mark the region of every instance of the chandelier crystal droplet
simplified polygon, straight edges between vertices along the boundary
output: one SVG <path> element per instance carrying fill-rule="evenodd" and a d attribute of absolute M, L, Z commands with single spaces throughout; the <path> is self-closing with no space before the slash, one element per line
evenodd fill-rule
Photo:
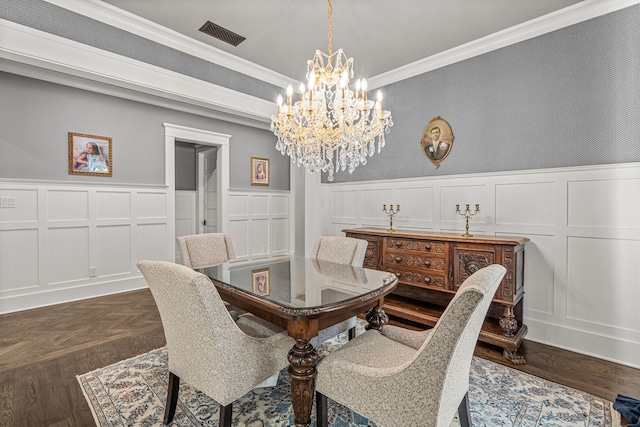
<path fill-rule="evenodd" d="M 282 96 L 278 96 L 278 113 L 271 118 L 271 130 L 278 139 L 275 147 L 284 155 L 290 156 L 292 161 L 299 166 L 304 166 L 311 174 L 320 171 L 328 173 L 328 181 L 334 181 L 334 172 L 347 170 L 352 173 L 358 165 L 367 163 L 367 157 L 380 152 L 385 143 L 385 135 L 393 124 L 390 112 L 382 109 L 382 94 L 378 90 L 376 102 L 368 99 L 366 79 L 358 79 L 353 90 L 349 87 L 349 81 L 353 76 L 353 58 L 348 58 L 341 48 L 332 54 L 332 2 L 328 0 L 329 7 L 328 22 L 328 54 L 317 50 L 312 60 L 307 61 L 307 88 L 300 84 L 300 98 L 294 102 L 292 85 L 287 86 L 286 103 Z"/>

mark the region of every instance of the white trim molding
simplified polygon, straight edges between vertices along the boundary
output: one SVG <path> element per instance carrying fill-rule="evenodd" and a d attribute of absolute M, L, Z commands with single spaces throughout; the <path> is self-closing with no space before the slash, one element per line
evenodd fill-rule
<path fill-rule="evenodd" d="M 201 113 L 205 111 L 224 120 L 236 121 L 240 119 L 247 124 L 267 129 L 270 117 L 276 107 L 274 102 L 268 101 L 158 67 L 8 21 L 0 19 L 0 70 L 12 72 L 82 88 L 120 96 L 124 95 L 123 89 L 134 94 L 133 96 L 153 104 L 175 106 L 179 110 L 184 110 L 183 105 L 189 105 Z M 119 88 L 109 92 L 109 87 Z"/>
<path fill-rule="evenodd" d="M 374 89 L 416 76 L 520 42 L 609 13 L 640 3 L 640 0 L 586 0 L 557 11 L 489 35 L 395 69 L 367 79 L 370 88 Z"/>

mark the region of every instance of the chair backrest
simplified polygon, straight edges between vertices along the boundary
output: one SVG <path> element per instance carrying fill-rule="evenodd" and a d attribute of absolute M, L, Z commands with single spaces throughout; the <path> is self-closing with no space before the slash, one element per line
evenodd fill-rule
<path fill-rule="evenodd" d="M 227 310 L 215 286 L 208 277 L 185 266 L 165 261 L 140 261 L 138 266 L 149 286 L 160 314 L 166 338 L 169 370 L 176 375 L 220 403 L 225 405 L 233 401 L 264 379 L 260 379 L 246 388 L 243 382 L 258 374 L 252 373 L 252 367 L 241 366 L 238 354 L 248 352 L 252 347 L 248 337 L 237 325 Z M 273 373 L 269 372 L 265 378 Z"/>
<path fill-rule="evenodd" d="M 230 235 L 222 233 L 206 233 L 176 237 L 183 265 L 195 269 L 205 268 L 224 263 L 236 257 Z"/>
<path fill-rule="evenodd" d="M 345 237 L 327 236 L 319 236 L 316 241 L 313 249 L 310 258 L 325 261 L 334 262 L 334 263 L 351 265 L 357 267 L 362 267 L 364 260 L 368 243 L 366 240 Z"/>
<path fill-rule="evenodd" d="M 434 396 L 440 396 L 425 403 L 425 406 L 432 406 L 433 411 L 438 414 L 437 426 L 448 426 L 457 410 L 460 402 L 468 390 L 470 369 L 473 353 L 483 322 L 495 293 L 506 271 L 503 266 L 495 264 L 479 270 L 466 279 L 434 327 L 432 332 L 422 345 L 408 370 L 414 370 L 415 374 L 407 373 L 430 382 L 428 386 Z"/>

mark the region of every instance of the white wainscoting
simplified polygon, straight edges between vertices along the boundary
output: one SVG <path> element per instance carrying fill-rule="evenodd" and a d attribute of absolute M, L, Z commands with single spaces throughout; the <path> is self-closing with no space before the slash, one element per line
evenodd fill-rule
<path fill-rule="evenodd" d="M 69 183 L 0 181 L 0 199 L 11 199 L 13 207 L 0 208 L 0 313 L 5 313 L 147 287 L 136 267 L 137 261 L 144 259 L 168 259 L 167 242 L 167 196 L 165 187 L 120 185 L 114 186 Z"/>
<path fill-rule="evenodd" d="M 388 218 L 382 211 L 383 204 L 399 204 L 402 210 L 394 219 L 394 227 L 410 230 L 427 230 L 464 233 L 464 221 L 455 211 L 455 204 L 479 204 L 481 212 L 470 220 L 470 233 L 478 235 L 517 235 L 529 237 L 525 258 L 525 302 L 524 319 L 529 328 L 528 339 L 640 368 L 640 220 L 640 164 L 617 165 L 546 170 L 339 184 L 320 184 L 320 196 L 314 208 L 323 213 L 324 223 L 316 226 L 317 232 L 341 236 L 344 228 L 372 226 L 388 228 Z"/>
<path fill-rule="evenodd" d="M 257 260 L 280 255 L 285 255 L 291 252 L 289 244 L 291 229 L 290 212 L 291 208 L 290 193 L 286 192 L 274 192 L 239 190 L 230 190 L 228 207 L 229 217 L 229 233 L 232 239 L 237 258 L 237 262 Z"/>

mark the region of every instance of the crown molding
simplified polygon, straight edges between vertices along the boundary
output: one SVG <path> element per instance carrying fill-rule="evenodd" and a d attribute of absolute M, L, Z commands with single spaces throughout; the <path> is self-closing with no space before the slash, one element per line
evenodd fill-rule
<path fill-rule="evenodd" d="M 91 18 L 147 39 L 229 69 L 274 85 L 283 88 L 290 84 L 292 79 L 279 73 L 204 43 L 109 4 L 98 0 L 44 0 L 49 3 Z"/>
<path fill-rule="evenodd" d="M 640 3 L 640 0 L 586 0 L 579 3 L 495 33 L 401 67 L 367 79 L 370 89 L 376 89 L 403 80 L 486 53 L 572 25 Z"/>
<path fill-rule="evenodd" d="M 271 113 L 275 110 L 275 103 L 235 91 L 155 66 L 128 58 L 8 21 L 0 19 L 0 70 L 139 101 L 261 128 L 268 128 Z"/>

